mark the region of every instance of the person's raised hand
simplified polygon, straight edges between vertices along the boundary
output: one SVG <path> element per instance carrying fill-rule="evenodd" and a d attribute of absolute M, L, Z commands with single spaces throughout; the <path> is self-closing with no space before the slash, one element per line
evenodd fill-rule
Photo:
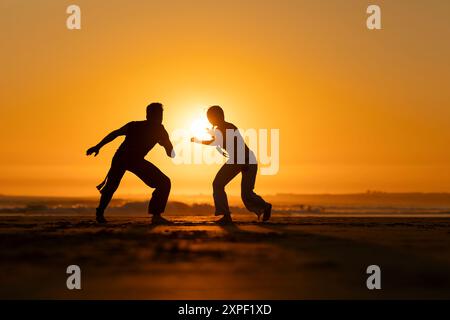
<path fill-rule="evenodd" d="M 86 155 L 88 156 L 92 154 L 94 154 L 94 156 L 97 156 L 100 150 L 101 149 L 97 146 L 95 146 L 90 148 L 86 151 Z"/>

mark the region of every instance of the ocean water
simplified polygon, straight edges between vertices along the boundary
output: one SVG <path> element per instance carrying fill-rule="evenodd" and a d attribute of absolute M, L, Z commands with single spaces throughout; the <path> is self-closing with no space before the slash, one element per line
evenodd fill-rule
<path fill-rule="evenodd" d="M 450 194 L 365 194 L 343 195 L 278 195 L 264 197 L 273 204 L 273 213 L 280 215 L 325 216 L 378 216 L 383 217 L 387 216 L 442 217 L 450 216 Z M 97 205 L 97 199 L 37 197 L 16 197 L 0 196 L 0 216 L 26 216 L 30 215 L 37 216 L 43 215 L 92 216 Z M 170 215 L 213 215 L 215 209 L 211 203 L 206 202 L 204 197 L 197 198 L 192 196 L 183 201 L 169 201 L 165 212 Z M 145 215 L 147 211 L 148 200 L 117 199 L 112 201 L 107 214 L 116 215 Z M 231 211 L 235 214 L 248 214 L 238 197 L 230 197 Z"/>

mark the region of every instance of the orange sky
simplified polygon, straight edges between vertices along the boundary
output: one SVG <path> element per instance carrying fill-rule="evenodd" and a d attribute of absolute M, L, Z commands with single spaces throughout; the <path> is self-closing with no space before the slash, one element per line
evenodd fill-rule
<path fill-rule="evenodd" d="M 95 185 L 103 179 L 119 140 L 105 147 L 97 159 L 84 157 L 85 150 L 100 140 L 105 134 L 129 121 L 143 119 L 148 102 L 161 101 L 165 106 L 165 126 L 169 131 L 190 126 L 193 119 L 209 105 L 218 103 L 224 107 L 228 120 L 243 128 L 280 128 L 280 172 L 274 176 L 258 176 L 257 189 L 260 194 L 278 193 L 357 192 L 369 189 L 388 191 L 450 191 L 450 92 L 448 88 L 450 81 L 450 2 L 441 0 L 421 1 L 408 0 L 384 1 L 251 0 L 241 1 L 180 0 L 148 1 L 129 0 L 25 1 L 2 0 L 0 5 L 1 71 L 0 84 L 1 102 L 0 194 L 87 196 L 96 195 Z M 172 178 L 174 194 L 209 193 L 218 165 L 174 165 L 161 148 L 157 147 L 147 156 Z M 151 192 L 133 174 L 127 174 L 117 195 L 137 195 Z M 382 31 L 368 31 L 365 25 L 367 4 L 379 4 L 382 9 Z M 82 9 L 82 31 L 66 30 L 66 6 L 77 3 Z M 238 193 L 239 179 L 230 186 L 230 193 Z"/>

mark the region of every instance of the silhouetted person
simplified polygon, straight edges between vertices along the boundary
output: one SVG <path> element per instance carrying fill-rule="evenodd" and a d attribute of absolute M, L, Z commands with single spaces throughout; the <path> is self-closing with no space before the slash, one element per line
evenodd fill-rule
<path fill-rule="evenodd" d="M 258 220 L 263 213 L 263 221 L 270 220 L 272 205 L 266 202 L 258 195 L 254 191 L 257 169 L 257 162 L 254 154 L 245 143 L 237 128 L 234 124 L 225 121 L 223 109 L 219 106 L 212 106 L 207 111 L 207 117 L 209 121 L 213 126 L 217 135 L 213 136 L 211 140 L 198 141 L 194 137 L 190 141 L 201 143 L 205 145 L 215 145 L 225 150 L 222 154 L 229 157 L 228 161 L 223 165 L 217 174 L 213 182 L 213 193 L 216 215 L 224 215 L 221 219 L 217 221 L 220 224 L 227 224 L 232 223 L 231 215 L 225 190 L 225 187 L 237 174 L 242 173 L 241 187 L 241 197 L 246 208 L 257 215 Z M 227 131 L 234 140 L 227 144 Z M 220 134 L 220 139 L 216 136 Z"/>
<path fill-rule="evenodd" d="M 154 216 L 152 218 L 152 223 L 157 224 L 169 224 L 171 222 L 161 217 L 165 209 L 171 187 L 171 180 L 154 165 L 144 159 L 146 155 L 157 143 L 164 147 L 167 155 L 170 157 L 174 157 L 173 147 L 167 132 L 162 124 L 163 116 L 163 106 L 159 103 L 151 103 L 147 108 L 147 120 L 130 122 L 121 128 L 110 133 L 97 145 L 87 150 L 87 155 L 93 154 L 97 155 L 102 147 L 119 136 L 125 136 L 125 139 L 116 152 L 112 160 L 111 167 L 104 181 L 97 187 L 101 193 L 100 203 L 96 211 L 96 220 L 100 223 L 106 223 L 104 216 L 104 212 L 110 201 L 114 193 L 117 189 L 123 176 L 127 170 L 135 174 L 145 183 L 149 186 L 155 189 L 150 200 L 148 210 L 149 214 Z"/>

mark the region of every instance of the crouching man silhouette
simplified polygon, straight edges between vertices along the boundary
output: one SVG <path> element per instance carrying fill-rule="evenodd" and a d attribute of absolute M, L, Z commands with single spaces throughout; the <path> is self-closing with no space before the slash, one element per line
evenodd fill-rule
<path fill-rule="evenodd" d="M 171 158 L 175 156 L 172 145 L 167 132 L 162 124 L 163 116 L 163 107 L 161 103 L 151 103 L 147 108 L 147 120 L 130 122 L 121 128 L 110 133 L 97 145 L 88 149 L 86 154 L 97 156 L 102 147 L 119 136 L 125 136 L 125 139 L 116 152 L 112 160 L 111 167 L 105 179 L 97 188 L 101 194 L 99 205 L 96 211 L 96 219 L 98 223 L 106 223 L 104 216 L 104 212 L 118 187 L 123 176 L 127 170 L 135 174 L 145 183 L 149 186 L 155 189 L 150 200 L 148 210 L 149 214 L 153 216 L 152 221 L 153 224 L 169 224 L 173 223 L 160 216 L 165 210 L 171 187 L 171 182 L 169 178 L 150 162 L 143 159 L 146 155 L 157 143 L 164 147 L 167 155 Z"/>
<path fill-rule="evenodd" d="M 263 221 L 270 220 L 272 205 L 264 200 L 254 192 L 255 183 L 257 172 L 257 164 L 255 155 L 247 146 L 237 128 L 234 124 L 225 121 L 224 110 L 219 106 L 212 106 L 207 111 L 207 116 L 208 120 L 213 126 L 215 130 L 211 130 L 213 136 L 211 140 L 199 140 L 196 138 L 191 138 L 191 142 L 200 143 L 206 145 L 217 146 L 224 156 L 229 158 L 218 172 L 213 182 L 213 195 L 215 206 L 215 214 L 224 216 L 216 222 L 222 224 L 231 224 L 232 220 L 225 190 L 225 186 L 235 177 L 242 172 L 241 189 L 241 197 L 246 208 L 257 215 L 258 219 L 263 215 Z"/>

